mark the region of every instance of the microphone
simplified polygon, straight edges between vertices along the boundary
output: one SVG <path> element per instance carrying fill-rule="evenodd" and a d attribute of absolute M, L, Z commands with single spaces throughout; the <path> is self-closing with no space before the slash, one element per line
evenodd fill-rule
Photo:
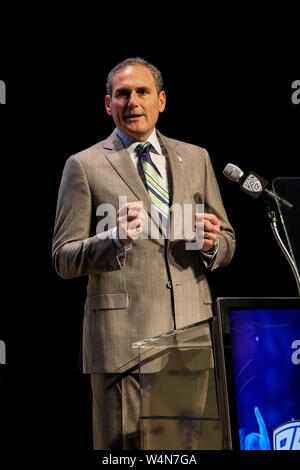
<path fill-rule="evenodd" d="M 259 176 L 251 171 L 244 172 L 236 165 L 228 163 L 224 169 L 223 174 L 229 179 L 239 184 L 240 189 L 252 197 L 256 199 L 261 198 L 278 202 L 280 205 L 285 207 L 291 210 L 293 208 L 293 204 L 276 194 L 272 191 L 266 188 L 269 183 L 267 180 Z"/>

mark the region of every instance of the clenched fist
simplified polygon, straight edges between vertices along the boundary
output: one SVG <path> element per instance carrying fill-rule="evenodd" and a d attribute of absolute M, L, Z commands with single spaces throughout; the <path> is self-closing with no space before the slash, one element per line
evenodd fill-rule
<path fill-rule="evenodd" d="M 216 216 L 212 214 L 202 213 L 195 213 L 195 220 L 194 229 L 196 233 L 196 238 L 202 251 L 207 252 L 212 250 L 218 238 L 220 231 L 221 226 L 220 222 Z"/>
<path fill-rule="evenodd" d="M 144 215 L 142 211 L 143 207 L 143 201 L 138 201 L 136 202 L 129 202 L 123 205 L 117 212 L 117 231 L 118 237 L 123 246 L 127 247 L 132 244 L 135 239 L 142 232 L 143 228 Z"/>

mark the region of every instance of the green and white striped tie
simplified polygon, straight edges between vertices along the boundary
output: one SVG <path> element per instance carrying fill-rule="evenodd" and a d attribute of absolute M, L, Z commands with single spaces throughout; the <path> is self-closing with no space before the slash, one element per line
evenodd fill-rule
<path fill-rule="evenodd" d="M 169 198 L 168 189 L 159 171 L 153 162 L 151 158 L 150 153 L 151 143 L 149 142 L 138 144 L 137 149 L 141 159 L 141 164 L 144 172 L 147 188 L 152 201 L 156 208 L 159 214 L 165 234 L 169 233 L 168 232 L 169 216 Z"/>

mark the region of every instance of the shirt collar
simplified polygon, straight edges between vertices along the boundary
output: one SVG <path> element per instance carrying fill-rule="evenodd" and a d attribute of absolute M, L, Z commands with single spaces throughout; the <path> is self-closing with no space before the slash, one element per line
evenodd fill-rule
<path fill-rule="evenodd" d="M 136 141 L 122 132 L 118 127 L 116 131 L 116 132 L 118 136 L 121 140 L 125 148 L 127 148 L 127 149 L 129 153 L 133 153 L 138 145 L 141 143 L 137 141 Z M 147 142 L 150 142 L 154 148 L 156 152 L 160 155 L 162 155 L 162 152 L 160 144 L 157 136 L 156 129 L 154 129 L 152 133 L 147 140 Z"/>

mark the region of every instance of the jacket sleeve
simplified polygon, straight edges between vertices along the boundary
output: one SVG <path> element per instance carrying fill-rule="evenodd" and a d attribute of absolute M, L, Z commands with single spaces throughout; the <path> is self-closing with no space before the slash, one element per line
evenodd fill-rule
<path fill-rule="evenodd" d="M 228 219 L 222 200 L 219 188 L 211 162 L 208 152 L 205 149 L 205 172 L 206 170 L 205 179 L 205 212 L 213 214 L 218 218 L 221 224 L 221 228 L 219 238 L 219 245 L 217 253 L 213 260 L 205 259 L 204 255 L 202 258 L 204 264 L 208 269 L 213 270 L 219 267 L 223 267 L 229 264 L 234 254 L 236 244 L 234 231 Z"/>
<path fill-rule="evenodd" d="M 121 269 L 125 261 L 125 253 L 116 255 L 115 245 L 111 236 L 111 230 L 91 236 L 92 216 L 93 205 L 92 204 L 92 196 L 86 175 L 81 163 L 76 156 L 72 156 L 67 161 L 63 173 L 59 190 L 53 238 L 52 247 L 52 258 L 54 267 L 57 273 L 63 278 L 68 279 L 99 272 L 110 271 Z"/>

